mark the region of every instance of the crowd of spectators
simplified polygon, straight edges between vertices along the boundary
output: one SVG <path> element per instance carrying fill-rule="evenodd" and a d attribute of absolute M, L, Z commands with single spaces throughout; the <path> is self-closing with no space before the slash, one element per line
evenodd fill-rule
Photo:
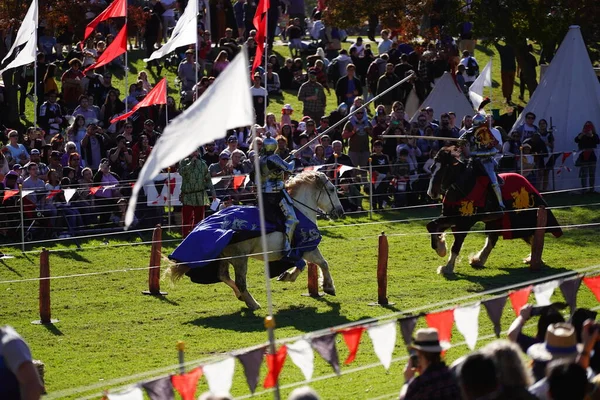
<path fill-rule="evenodd" d="M 365 197 L 373 190 L 375 210 L 428 203 L 426 191 L 435 152 L 449 141 L 382 137 L 406 135 L 457 138 L 472 125 L 472 115 L 458 121 L 452 110 L 422 109 L 411 123 L 404 107 L 412 90 L 422 102 L 445 71 L 455 71 L 465 91 L 480 71 L 471 50 L 446 35 L 418 47 L 400 41 L 387 29 L 382 30 L 380 43 L 365 43 L 359 36 L 347 51 L 341 48 L 344 32 L 324 24 L 318 11 L 308 20 L 292 16 L 278 31 L 298 57 L 281 60 L 274 54 L 268 55 L 266 69 L 258 66 L 249 85 L 255 109 L 256 126 L 231 129 L 224 138 L 204 146 L 170 170 L 173 174 L 184 165 L 193 171 L 183 174 L 184 234 L 205 215 L 199 209 L 211 204 L 214 196 L 223 204 L 254 202 L 252 179 L 240 185 L 235 175 L 253 175 L 254 143 L 259 147 L 266 134 L 277 139 L 278 153 L 284 158 L 295 158 L 297 168 L 322 167 L 337 186 L 346 212 L 362 211 Z M 41 29 L 37 67 L 38 89 L 37 126 L 21 131 L 5 129 L 6 143 L 0 154 L 4 189 L 34 190 L 23 201 L 26 228 L 43 227 L 39 232 L 72 235 L 83 229 L 120 226 L 130 189 L 166 124 L 205 92 L 245 43 L 253 54 L 255 30 L 245 28 L 245 18 L 236 18 L 236 25 L 211 30 L 222 35 L 213 45 L 210 32 L 200 25 L 198 64 L 192 46 L 181 48 L 163 63 L 149 63 L 123 94 L 112 83 L 113 73 L 122 73 L 122 60 L 116 59 L 110 65 L 83 73 L 82 69 L 93 63 L 112 40 L 119 27 L 112 23 L 102 26 L 80 47 L 58 45 L 55 37 Z M 508 134 L 498 127 L 504 139 L 498 159 L 500 171 L 521 171 L 541 190 L 548 190 L 549 174 L 555 163 L 553 132 L 547 121 L 529 113 L 523 126 Z M 166 105 L 142 108 L 126 121 L 111 123 L 112 118 L 128 111 L 153 88 L 149 74 L 157 81 L 162 68 L 174 64 L 177 70 L 181 98 L 169 96 Z M 164 39 L 158 33 L 167 31 L 172 24 L 172 16 L 165 13 L 164 2 L 152 1 L 144 10 L 149 25 L 139 33 L 147 39 L 139 43 L 149 52 Z M 580 161 L 582 187 L 594 187 L 595 149 L 599 138 L 590 122 L 575 139 L 583 153 Z M 136 214 L 136 224 L 150 226 L 163 215 L 163 207 L 140 206 Z M 268 113 L 266 107 L 284 92 L 296 96 L 303 108 L 299 111 L 286 103 L 279 114 Z M 21 223 L 12 211 L 19 210 L 19 195 L 2 202 L 4 226 L 13 228 Z M 334 129 L 329 129 L 368 100 L 384 92 L 414 72 L 414 76 L 376 100 L 375 107 L 359 111 Z M 32 93 L 25 78 L 20 90 L 20 110 L 23 114 L 26 97 Z M 337 108 L 327 111 L 327 97 L 335 96 Z M 237 2 L 234 11 L 245 10 L 251 3 Z M 171 12 L 179 2 L 168 2 Z M 201 185 L 188 182 L 203 177 Z M 27 77 L 29 66 L 19 73 Z M 341 171 L 341 164 L 352 168 Z M 202 191 L 203 196 L 189 196 Z"/>
<path fill-rule="evenodd" d="M 443 360 L 443 354 L 450 347 L 439 341 L 438 330 L 431 328 L 418 330 L 409 349 L 411 356 L 404 370 L 405 383 L 400 394 L 400 400 L 430 399 L 465 400 L 488 399 L 505 400 L 577 400 L 598 398 L 597 388 L 600 356 L 598 352 L 600 326 L 595 322 L 596 312 L 586 309 L 576 309 L 566 323 L 561 311 L 566 305 L 562 303 L 555 303 L 549 306 L 540 307 L 524 306 L 508 331 L 508 340 L 497 340 L 472 353 L 461 357 L 448 366 Z M 538 317 L 536 337 L 526 336 L 521 330 L 531 317 Z"/>

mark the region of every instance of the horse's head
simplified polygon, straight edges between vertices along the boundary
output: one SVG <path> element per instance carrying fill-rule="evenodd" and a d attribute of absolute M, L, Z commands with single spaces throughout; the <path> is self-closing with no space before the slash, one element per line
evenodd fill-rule
<path fill-rule="evenodd" d="M 460 164 L 459 158 L 460 156 L 460 150 L 455 146 L 449 146 L 441 149 L 434 159 L 435 163 L 432 169 L 432 174 L 427 193 L 432 199 L 437 199 L 441 197 L 456 180 L 457 175 L 459 168 L 457 168 Z"/>
<path fill-rule="evenodd" d="M 341 217 L 345 213 L 339 200 L 335 186 L 329 180 L 326 175 L 320 172 L 310 171 L 305 171 L 293 177 L 287 182 L 286 186 L 290 194 L 297 203 L 318 214 L 318 209 L 322 210 L 334 219 Z"/>
<path fill-rule="evenodd" d="M 341 218 L 344 214 L 344 210 L 338 197 L 335 186 L 324 173 L 316 172 L 317 177 L 319 184 L 318 184 L 323 195 L 320 194 L 317 198 L 317 206 L 331 216 L 332 219 L 336 219 Z"/>

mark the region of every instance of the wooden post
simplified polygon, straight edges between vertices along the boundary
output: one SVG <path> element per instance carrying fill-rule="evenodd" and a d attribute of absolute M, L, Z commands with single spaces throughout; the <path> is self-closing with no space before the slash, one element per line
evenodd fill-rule
<path fill-rule="evenodd" d="M 312 297 L 321 297 L 324 295 L 319 292 L 318 273 L 318 265 L 309 262 L 307 266 L 307 283 L 308 293 L 302 295 Z"/>
<path fill-rule="evenodd" d="M 544 205 L 541 205 L 538 210 L 537 215 L 537 228 L 533 236 L 531 248 L 531 257 L 530 270 L 535 271 L 540 271 L 543 265 L 542 254 L 544 245 L 545 229 L 547 222 L 547 211 Z"/>
<path fill-rule="evenodd" d="M 156 225 L 156 226 L 153 232 L 152 243 L 149 266 L 149 277 L 148 281 L 150 290 L 141 292 L 146 295 L 163 296 L 168 294 L 160 291 L 160 269 L 161 261 L 162 239 L 162 230 L 161 225 Z"/>
<path fill-rule="evenodd" d="M 379 237 L 378 250 L 377 275 L 378 297 L 377 303 L 371 303 L 368 305 L 379 305 L 386 306 L 395 304 L 389 302 L 387 296 L 387 272 L 389 253 L 389 247 L 387 237 L 383 231 Z"/>
<path fill-rule="evenodd" d="M 46 248 L 43 248 L 40 257 L 40 270 L 39 293 L 39 309 L 40 319 L 32 322 L 34 324 L 52 324 L 58 322 L 58 320 L 52 320 L 51 317 L 50 288 L 50 281 L 49 252 Z"/>

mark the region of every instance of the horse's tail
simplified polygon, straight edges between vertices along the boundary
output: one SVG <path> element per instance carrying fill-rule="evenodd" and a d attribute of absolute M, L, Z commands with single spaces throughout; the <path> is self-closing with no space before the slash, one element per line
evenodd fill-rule
<path fill-rule="evenodd" d="M 163 274 L 163 279 L 170 279 L 171 283 L 174 284 L 182 278 L 191 268 L 185 264 L 174 263 L 171 261 L 172 264 L 167 268 Z"/>

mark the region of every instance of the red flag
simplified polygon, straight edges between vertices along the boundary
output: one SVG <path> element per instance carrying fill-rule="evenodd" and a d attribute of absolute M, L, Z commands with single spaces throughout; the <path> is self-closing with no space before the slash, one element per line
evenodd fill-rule
<path fill-rule="evenodd" d="M 317 10 L 322 12 L 322 11 L 326 10 L 326 0 L 318 0 L 317 5 Z"/>
<path fill-rule="evenodd" d="M 451 340 L 452 330 L 454 319 L 454 311 L 455 310 L 452 309 L 430 314 L 428 314 L 425 316 L 427 324 L 430 328 L 436 328 L 438 331 L 439 342 L 445 342 L 450 343 Z"/>
<path fill-rule="evenodd" d="M 13 190 L 6 190 L 4 191 L 3 202 L 16 195 L 19 193 L 19 190 L 17 189 Z"/>
<path fill-rule="evenodd" d="M 233 189 L 236 190 L 241 187 L 245 180 L 246 176 L 247 175 L 239 175 L 233 177 Z"/>
<path fill-rule="evenodd" d="M 95 195 L 97 191 L 101 189 L 100 185 L 95 187 L 91 187 L 89 190 L 90 194 Z"/>
<path fill-rule="evenodd" d="M 59 193 L 62 191 L 59 189 L 55 190 L 51 190 L 47 196 L 46 199 L 50 199 L 54 197 Z"/>
<path fill-rule="evenodd" d="M 182 375 L 172 375 L 171 380 L 173 385 L 177 390 L 180 394 L 183 400 L 195 400 L 195 394 L 198 381 L 202 375 L 202 369 L 199 367 L 187 373 Z"/>
<path fill-rule="evenodd" d="M 516 315 L 519 316 L 521 308 L 527 303 L 530 294 L 532 290 L 532 285 L 527 287 L 516 291 L 511 292 L 509 295 L 512 307 Z"/>
<path fill-rule="evenodd" d="M 93 20 L 88 24 L 85 30 L 84 37 L 83 41 L 85 41 L 91 34 L 97 26 L 97 25 L 106 20 L 111 18 L 122 17 L 127 17 L 127 0 L 116 0 L 111 3 L 108 7 Z"/>
<path fill-rule="evenodd" d="M 127 25 L 124 25 L 121 30 L 117 35 L 112 43 L 111 43 L 97 60 L 97 62 L 87 67 L 83 72 L 85 73 L 89 70 L 95 69 L 105 65 L 109 63 L 113 60 L 127 51 Z"/>
<path fill-rule="evenodd" d="M 145 97 L 143 100 L 138 103 L 128 112 L 122 115 L 118 116 L 111 120 L 111 124 L 116 122 L 127 118 L 137 111 L 139 108 L 144 107 L 161 104 L 166 104 L 167 98 L 167 83 L 166 78 L 163 78 Z"/>
<path fill-rule="evenodd" d="M 600 276 L 595 276 L 597 277 L 586 277 L 582 279 L 585 284 L 592 292 L 595 296 L 598 301 L 600 301 Z"/>
<path fill-rule="evenodd" d="M 573 152 L 565 152 L 562 154 L 562 158 L 561 162 L 563 165 L 567 158 L 570 157 L 572 153 Z"/>
<path fill-rule="evenodd" d="M 254 61 L 252 68 L 252 75 L 255 70 L 261 63 L 265 47 L 267 32 L 267 12 L 270 6 L 270 0 L 260 0 L 260 1 L 253 19 L 253 24 L 256 29 L 255 39 L 257 46 Z"/>
<path fill-rule="evenodd" d="M 268 371 L 267 375 L 264 382 L 263 386 L 267 389 L 275 386 L 286 359 L 287 353 L 287 347 L 284 345 L 282 345 L 276 354 L 266 354 L 266 360 Z"/>
<path fill-rule="evenodd" d="M 350 353 L 348 357 L 345 361 L 345 364 L 350 364 L 355 359 L 356 355 L 360 342 L 362 334 L 365 330 L 365 327 L 358 327 L 354 328 L 351 328 L 343 330 L 339 333 L 341 333 Z"/>

